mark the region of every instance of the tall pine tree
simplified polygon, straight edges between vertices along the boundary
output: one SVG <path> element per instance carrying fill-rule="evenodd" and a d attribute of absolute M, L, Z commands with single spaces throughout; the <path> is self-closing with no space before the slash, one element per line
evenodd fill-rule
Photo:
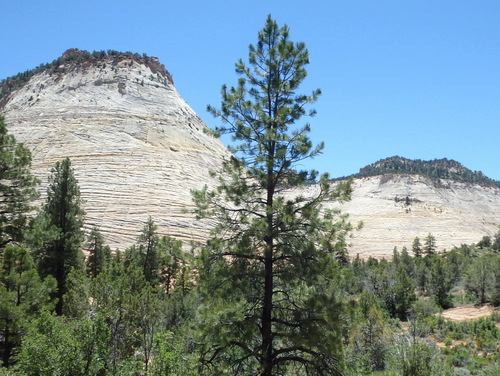
<path fill-rule="evenodd" d="M 159 239 L 157 232 L 157 226 L 151 217 L 149 217 L 147 222 L 144 226 L 141 234 L 138 239 L 139 243 L 138 248 L 140 259 L 140 264 L 143 269 L 144 275 L 147 281 L 154 285 L 158 282 L 159 275 L 158 264 L 158 256 L 157 247 Z"/>
<path fill-rule="evenodd" d="M 62 297 L 66 291 L 66 277 L 73 268 L 84 269 L 82 248 L 83 236 L 82 228 L 84 212 L 81 207 L 80 192 L 77 180 L 74 175 L 70 160 L 67 158 L 61 162 L 57 162 L 49 179 L 49 185 L 47 191 L 47 198 L 41 216 L 41 221 L 43 228 L 43 233 L 50 234 L 49 238 L 42 242 L 38 250 L 38 268 L 41 276 L 53 275 L 57 281 L 57 299 L 56 312 L 62 315 L 63 301 Z"/>
<path fill-rule="evenodd" d="M 321 90 L 315 90 L 310 95 L 298 94 L 297 90 L 306 76 L 305 66 L 309 63 L 308 52 L 304 43 L 294 43 L 290 40 L 288 26 L 281 27 L 269 16 L 256 44 L 249 47 L 249 66 L 241 60 L 236 64 L 236 73 L 240 76 L 237 87 L 223 87 L 221 109 L 209 108 L 210 113 L 222 119 L 223 125 L 214 131 L 219 134 L 230 134 L 235 144 L 231 150 L 238 156 L 226 163 L 223 172 L 219 174 L 220 185 L 214 192 L 206 189 L 193 193 L 199 218 L 214 218 L 217 222 L 213 236 L 202 250 L 198 286 L 206 298 L 201 322 L 203 335 L 202 362 L 214 372 L 228 367 L 233 374 L 249 373 L 263 375 L 315 373 L 334 375 L 340 373 L 343 367 L 340 322 L 341 307 L 332 284 L 338 270 L 336 256 L 345 249 L 345 234 L 350 228 L 344 217 L 321 209 L 323 200 L 347 199 L 351 190 L 349 182 L 332 188 L 326 175 L 321 177 L 316 189 L 303 194 L 287 195 L 286 188 L 301 186 L 314 180 L 316 172 L 294 171 L 304 159 L 312 158 L 321 152 L 323 143 L 314 148 L 309 138 L 310 126 L 296 127 L 295 123 L 304 116 L 316 114 L 314 110 L 306 112 L 306 106 L 316 101 Z"/>

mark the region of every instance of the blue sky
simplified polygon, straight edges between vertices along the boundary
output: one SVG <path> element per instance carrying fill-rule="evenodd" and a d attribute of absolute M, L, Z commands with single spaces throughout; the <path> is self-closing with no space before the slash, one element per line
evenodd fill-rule
<path fill-rule="evenodd" d="M 325 141 L 325 153 L 304 165 L 337 177 L 351 174 L 368 164 L 393 155 L 426 160 L 444 157 L 457 160 L 471 170 L 480 170 L 493 179 L 500 179 L 500 1 L 430 1 L 398 0 L 358 1 L 350 0 L 268 1 L 112 0 L 17 0 L 1 2 L 0 7 L 0 79 L 54 60 L 69 48 L 130 51 L 158 57 L 172 75 L 178 92 L 210 127 L 218 123 L 206 111 L 207 103 L 219 107 L 221 84 L 236 85 L 237 79 L 233 64 L 240 58 L 247 59 L 248 44 L 255 43 L 257 34 L 269 13 L 281 25 L 286 24 L 290 27 L 292 40 L 305 42 L 311 55 L 307 78 L 302 87 L 306 94 L 319 87 L 324 92 L 314 107 L 319 114 L 310 120 L 313 141 Z"/>

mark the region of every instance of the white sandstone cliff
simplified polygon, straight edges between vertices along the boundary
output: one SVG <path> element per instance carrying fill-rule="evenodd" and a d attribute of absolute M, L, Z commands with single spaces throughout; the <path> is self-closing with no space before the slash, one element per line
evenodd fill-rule
<path fill-rule="evenodd" d="M 11 94 L 1 112 L 11 133 L 32 151 L 33 171 L 42 181 L 41 192 L 45 194 L 48 174 L 57 161 L 70 157 L 80 188 L 86 214 L 85 228 L 98 225 L 112 249 L 128 247 L 135 242 L 149 215 L 153 217 L 161 232 L 186 241 L 204 239 L 210 226 L 195 220 L 193 216 L 183 211 L 192 208 L 190 189 L 198 189 L 211 182 L 208 171 L 219 168 L 223 159 L 230 155 L 219 140 L 205 133 L 207 127 L 176 91 L 168 75 L 130 58 L 107 57 L 101 64 L 84 64 L 60 66 L 56 72 L 49 70 L 35 75 L 22 88 Z"/>

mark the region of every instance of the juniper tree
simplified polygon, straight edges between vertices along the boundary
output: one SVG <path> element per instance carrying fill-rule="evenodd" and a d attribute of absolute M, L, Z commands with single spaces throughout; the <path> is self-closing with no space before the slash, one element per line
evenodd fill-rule
<path fill-rule="evenodd" d="M 217 174 L 220 184 L 216 190 L 205 189 L 193 192 L 198 218 L 214 218 L 217 224 L 211 238 L 201 250 L 198 286 L 203 296 L 202 341 L 202 363 L 213 372 L 222 368 L 234 374 L 248 373 L 263 375 L 314 373 L 319 374 L 340 374 L 343 366 L 340 321 L 341 305 L 332 284 L 338 269 L 336 255 L 344 253 L 346 232 L 351 228 L 345 217 L 336 212 L 322 210 L 323 200 L 347 199 L 351 191 L 350 182 L 331 187 L 327 175 L 321 176 L 317 185 L 305 194 L 291 194 L 286 188 L 303 186 L 318 177 L 314 171 L 295 171 L 301 161 L 319 155 L 324 147 L 322 143 L 314 148 L 309 137 L 310 125 L 295 126 L 303 116 L 314 116 L 315 110 L 306 111 L 306 107 L 320 96 L 319 88 L 308 95 L 297 92 L 306 75 L 305 67 L 309 62 L 308 51 L 304 43 L 294 43 L 290 40 L 288 26 L 280 27 L 269 15 L 264 27 L 258 34 L 257 45 L 249 45 L 249 62 L 237 61 L 235 70 L 239 77 L 237 87 L 222 87 L 220 109 L 208 106 L 209 112 L 222 120 L 222 125 L 214 130 L 217 135 L 230 134 L 235 144 L 231 148 L 235 156 L 225 163 L 223 170 Z"/>

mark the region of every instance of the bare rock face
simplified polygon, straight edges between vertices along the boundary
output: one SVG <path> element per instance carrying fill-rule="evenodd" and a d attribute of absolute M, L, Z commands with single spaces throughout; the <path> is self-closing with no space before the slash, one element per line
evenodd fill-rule
<path fill-rule="evenodd" d="M 175 90 L 170 76 L 156 58 L 143 59 L 131 56 L 105 56 L 92 60 L 81 59 L 82 51 L 70 50 L 62 57 L 79 60 L 59 63 L 32 76 L 28 82 L 1 99 L 0 108 L 10 132 L 32 151 L 34 174 L 42 180 L 41 193 L 45 193 L 50 170 L 57 161 L 70 157 L 79 182 L 86 213 L 86 227 L 99 226 L 112 249 L 124 249 L 135 243 L 149 215 L 154 219 L 161 235 L 169 235 L 185 241 L 204 241 L 213 223 L 197 220 L 185 210 L 193 208 L 190 190 L 216 184 L 209 175 L 209 170 L 218 170 L 229 153 L 222 143 L 205 132 L 207 127 Z M 352 200 L 341 205 L 327 202 L 325 207 L 338 208 L 350 215 L 351 223 L 364 222 L 364 229 L 354 232 L 349 251 L 352 256 L 391 257 L 394 248 L 411 247 L 414 238 L 418 236 L 422 241 L 430 233 L 435 237 L 438 251 L 476 242 L 486 235 L 492 236 L 497 232 L 500 221 L 500 188 L 445 180 L 439 182 L 417 175 L 384 175 L 355 179 Z M 309 187 L 289 194 L 308 193 L 318 187 Z"/>
<path fill-rule="evenodd" d="M 57 161 L 70 157 L 80 187 L 86 213 L 86 228 L 98 225 L 111 248 L 126 248 L 135 242 L 148 216 L 152 216 L 159 228 L 159 232 L 187 241 L 205 239 L 210 226 L 195 220 L 193 216 L 183 210 L 192 208 L 190 189 L 198 189 L 211 182 L 208 171 L 219 168 L 223 159 L 230 155 L 220 141 L 204 132 L 208 128 L 176 91 L 168 74 L 153 57 L 147 65 L 139 59 L 109 56 L 96 63 L 65 64 L 35 75 L 22 87 L 8 96 L 1 111 L 12 134 L 32 151 L 34 174 L 42 180 L 41 193 L 45 193 L 50 170 Z"/>
<path fill-rule="evenodd" d="M 351 256 L 358 254 L 365 258 L 369 256 L 391 258 L 395 246 L 400 251 L 405 245 L 410 253 L 414 237 L 418 237 L 423 245 L 426 236 L 430 233 L 436 238 L 437 251 L 451 250 L 455 246 L 480 242 L 483 236 L 492 236 L 498 232 L 500 223 L 500 188 L 496 187 L 448 180 L 437 181 L 420 175 L 383 175 L 354 180 L 352 200 L 341 205 L 328 203 L 324 206 L 340 208 L 343 212 L 348 213 L 353 224 L 362 221 L 364 225 L 363 229 L 353 232 L 352 245 L 349 251 Z"/>

